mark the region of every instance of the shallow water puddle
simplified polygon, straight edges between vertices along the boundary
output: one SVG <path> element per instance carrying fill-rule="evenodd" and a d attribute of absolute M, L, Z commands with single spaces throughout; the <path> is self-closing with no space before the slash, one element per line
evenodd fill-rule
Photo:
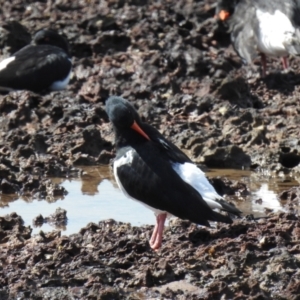
<path fill-rule="evenodd" d="M 1 201 L 0 216 L 14 212 L 21 215 L 26 225 L 32 225 L 32 220 L 41 213 L 43 217 L 47 217 L 55 212 L 56 208 L 61 207 L 67 211 L 68 223 L 66 227 L 60 229 L 65 234 L 76 233 L 90 222 L 99 222 L 100 220 L 111 219 L 124 222 L 129 222 L 133 225 L 138 226 L 146 224 L 155 224 L 155 218 L 153 213 L 147 208 L 135 201 L 128 199 L 121 193 L 116 184 L 108 167 L 90 167 L 82 169 L 86 172 L 83 178 L 68 180 L 70 179 L 52 178 L 54 182 L 63 186 L 69 192 L 64 198 L 43 200 L 26 200 L 13 196 L 1 196 Z M 250 189 L 251 195 L 246 197 L 238 196 L 227 198 L 231 200 L 246 214 L 252 214 L 256 216 L 263 216 L 265 207 L 275 211 L 280 210 L 282 206 L 277 196 L 281 191 L 299 185 L 298 181 L 288 178 L 276 178 L 266 179 L 266 176 L 253 173 L 249 171 L 229 170 L 212 170 L 206 173 L 208 177 L 225 177 L 231 180 L 238 180 L 244 182 Z M 45 223 L 41 228 L 33 228 L 33 233 L 37 233 L 41 229 L 44 231 L 50 231 L 55 228 Z"/>

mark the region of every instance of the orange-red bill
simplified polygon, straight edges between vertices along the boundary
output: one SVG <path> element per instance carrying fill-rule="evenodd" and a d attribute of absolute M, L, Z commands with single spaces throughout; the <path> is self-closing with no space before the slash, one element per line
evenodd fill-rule
<path fill-rule="evenodd" d="M 133 126 L 132 124 L 131 128 L 140 134 L 148 140 L 150 140 L 149 136 L 142 130 L 138 124 L 134 121 Z"/>
<path fill-rule="evenodd" d="M 219 19 L 223 21 L 227 20 L 229 18 L 230 14 L 229 12 L 225 10 L 221 10 L 218 15 Z"/>

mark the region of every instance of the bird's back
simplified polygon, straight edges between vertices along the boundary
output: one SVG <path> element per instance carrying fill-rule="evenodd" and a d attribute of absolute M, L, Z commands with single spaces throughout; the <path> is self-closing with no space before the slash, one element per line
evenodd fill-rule
<path fill-rule="evenodd" d="M 198 224 L 209 226 L 208 220 L 229 223 L 233 222 L 229 217 L 218 214 L 211 209 L 194 188 L 182 180 L 178 174 L 174 170 L 167 155 L 165 155 L 164 151 L 151 142 L 146 142 L 143 144 L 132 147 L 128 146 L 118 150 L 114 168 L 121 184 L 121 189 L 125 190 L 128 195 L 132 198 L 140 201 L 156 210 L 167 212 L 182 219 L 186 219 Z M 120 161 L 124 155 L 131 156 L 130 163 L 120 164 Z"/>
<path fill-rule="evenodd" d="M 0 87 L 8 87 L 12 89 L 26 89 L 34 91 L 41 91 L 50 87 L 53 82 L 65 79 L 71 71 L 71 63 L 66 53 L 61 49 L 55 46 L 49 45 L 30 45 L 23 48 L 11 56 L 11 60 L 6 66 L 0 70 Z"/>

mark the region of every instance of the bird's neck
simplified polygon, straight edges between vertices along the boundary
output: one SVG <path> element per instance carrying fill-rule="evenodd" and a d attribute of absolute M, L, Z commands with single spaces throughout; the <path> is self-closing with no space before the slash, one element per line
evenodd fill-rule
<path fill-rule="evenodd" d="M 148 141 L 144 138 L 144 137 L 130 129 L 128 130 L 122 130 L 122 132 L 121 132 L 117 129 L 115 129 L 115 142 L 116 148 L 121 148 L 126 146 L 130 146 L 134 147 L 142 144 L 146 142 Z"/>

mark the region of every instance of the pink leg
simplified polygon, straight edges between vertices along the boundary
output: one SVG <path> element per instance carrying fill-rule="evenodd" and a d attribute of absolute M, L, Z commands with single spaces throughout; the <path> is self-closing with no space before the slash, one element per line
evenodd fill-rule
<path fill-rule="evenodd" d="M 284 69 L 288 69 L 289 68 L 288 59 L 287 57 L 282 57 L 283 70 Z"/>
<path fill-rule="evenodd" d="M 262 77 L 265 77 L 266 75 L 266 58 L 265 54 L 261 53 L 261 57 L 262 71 Z"/>
<path fill-rule="evenodd" d="M 156 239 L 158 228 L 158 220 L 155 226 L 151 237 L 149 242 L 151 246 L 152 243 L 153 245 Z"/>
<path fill-rule="evenodd" d="M 164 214 L 159 214 L 157 217 L 157 224 L 156 224 L 152 235 L 149 244 L 150 242 L 150 247 L 154 250 L 156 250 L 160 248 L 161 246 L 163 234 L 164 225 L 167 215 L 166 213 L 162 213 Z"/>

